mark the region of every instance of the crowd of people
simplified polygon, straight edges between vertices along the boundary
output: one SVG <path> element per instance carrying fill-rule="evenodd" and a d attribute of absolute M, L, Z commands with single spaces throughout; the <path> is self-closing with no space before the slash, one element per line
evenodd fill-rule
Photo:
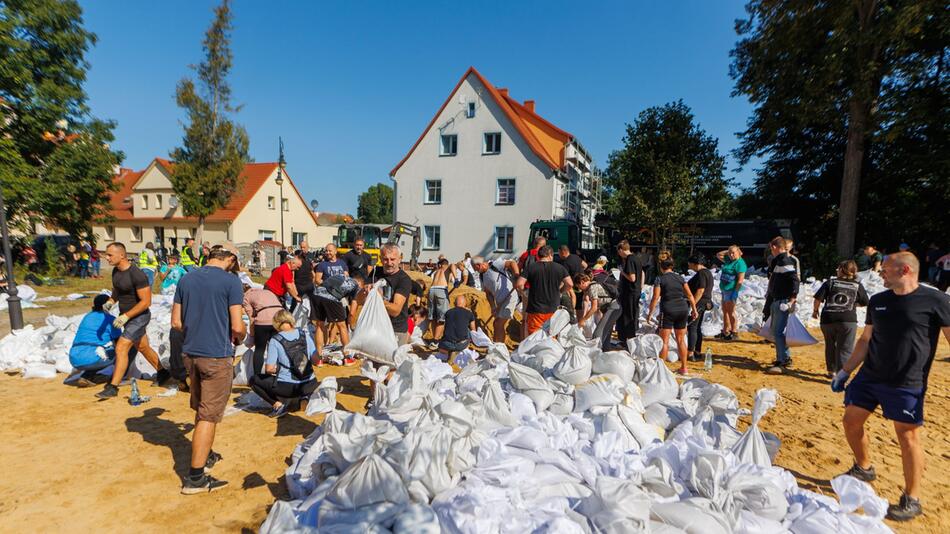
<path fill-rule="evenodd" d="M 190 471 L 183 483 L 182 494 L 198 494 L 226 486 L 209 473 L 222 456 L 211 448 L 232 388 L 234 347 L 242 342 L 253 348 L 251 388 L 271 406 L 270 417 L 280 417 L 298 407 L 318 386 L 313 367 L 324 366 L 329 344 L 337 344 L 344 355 L 343 365 L 355 364 L 355 355 L 347 352 L 350 328 L 354 327 L 358 310 L 372 290 L 379 292 L 399 345 L 408 344 L 413 331 L 426 325 L 431 352 L 448 362 L 468 347 L 479 322 L 463 292 L 450 299 L 451 289 L 463 285 L 481 288 L 489 305 L 493 337 L 496 342 L 533 335 L 561 309 L 603 350 L 616 349 L 655 325 L 663 343 L 661 357 L 667 357 L 671 335 L 677 348 L 680 374 L 688 374 L 687 361 L 702 359 L 704 314 L 713 309 L 714 275 L 702 253 L 688 257 L 688 273 L 676 273 L 674 259 L 668 255 L 656 262 L 645 327 L 640 326 L 641 294 L 648 272 L 626 240 L 616 245 L 616 276 L 608 267 L 610 259 L 601 255 L 592 266 L 566 247 L 555 250 L 541 236 L 517 259 L 470 256 L 455 264 L 441 258 L 430 266 L 431 283 L 421 288 L 403 269 L 403 254 L 396 244 L 383 245 L 377 267 L 360 240 L 342 257 L 331 243 L 317 257 L 304 242 L 273 270 L 261 288 L 241 276 L 238 255 L 220 246 L 190 248 L 160 264 L 151 247 L 142 251 L 135 266 L 122 243 L 111 243 L 104 252 L 112 271 L 113 295 L 95 297 L 92 310 L 79 326 L 69 357 L 84 386 L 92 385 L 98 372 L 112 365 L 112 375 L 96 397 L 115 398 L 132 356 L 140 352 L 157 371 L 156 384 L 179 381 L 179 387 L 191 393 L 191 406 L 196 412 Z M 922 513 L 919 495 L 923 458 L 920 431 L 928 375 L 941 332 L 950 342 L 950 296 L 919 284 L 920 261 L 907 250 L 880 256 L 870 246 L 862 251 L 863 262 L 848 260 L 817 291 L 812 315 L 820 320 L 825 342 L 825 363 L 833 392 L 845 392 L 844 432 L 855 458 L 847 474 L 868 482 L 876 478 L 863 425 L 879 405 L 894 425 L 904 465 L 905 487 L 901 499 L 888 510 L 891 518 L 905 521 Z M 802 271 L 790 240 L 778 236 L 769 243 L 768 285 L 763 319 L 770 320 L 776 355 L 767 373 L 785 373 L 793 364 L 784 331 L 797 303 Z M 738 322 L 733 307 L 742 294 L 747 267 L 737 246 L 716 253 L 724 324 L 718 339 L 735 340 Z M 164 287 L 174 287 L 168 369 L 163 368 L 146 334 L 153 287 L 148 269 L 155 269 Z M 870 297 L 856 278 L 861 266 L 878 269 L 888 290 Z M 293 312 L 306 301 L 308 328 L 301 328 Z M 868 306 L 867 322 L 858 338 L 857 306 Z M 519 309 L 523 313 L 519 328 L 511 324 Z"/>

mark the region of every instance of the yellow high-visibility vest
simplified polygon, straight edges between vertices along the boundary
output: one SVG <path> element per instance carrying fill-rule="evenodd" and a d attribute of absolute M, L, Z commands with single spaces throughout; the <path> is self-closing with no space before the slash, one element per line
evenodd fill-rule
<path fill-rule="evenodd" d="M 193 257 L 191 247 L 186 247 L 182 250 L 181 257 L 181 266 L 195 266 L 196 262 Z"/>
<path fill-rule="evenodd" d="M 147 268 L 155 270 L 158 268 L 158 264 L 157 259 L 153 256 L 151 262 L 149 262 L 149 258 L 146 250 L 144 250 L 140 253 L 139 260 L 139 268 Z"/>

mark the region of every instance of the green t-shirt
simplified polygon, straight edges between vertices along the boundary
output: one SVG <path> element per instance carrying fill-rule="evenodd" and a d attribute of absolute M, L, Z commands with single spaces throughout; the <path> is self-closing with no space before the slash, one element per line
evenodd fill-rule
<path fill-rule="evenodd" d="M 723 264 L 720 276 L 720 289 L 724 291 L 729 291 L 734 290 L 737 282 L 738 274 L 747 272 L 747 266 L 745 262 L 741 257 L 737 259 Z"/>

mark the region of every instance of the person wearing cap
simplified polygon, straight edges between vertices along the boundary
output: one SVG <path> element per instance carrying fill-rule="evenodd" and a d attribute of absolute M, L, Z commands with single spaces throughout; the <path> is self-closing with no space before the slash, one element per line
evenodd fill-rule
<path fill-rule="evenodd" d="M 69 351 L 69 361 L 75 370 L 82 373 L 77 383 L 77 387 L 90 387 L 94 385 L 93 380 L 97 372 L 113 365 L 116 357 L 114 343 L 122 333 L 120 329 L 113 326 L 115 318 L 104 310 L 104 306 L 109 300 L 109 295 L 99 294 L 94 298 L 92 310 L 84 316 L 77 330 Z"/>

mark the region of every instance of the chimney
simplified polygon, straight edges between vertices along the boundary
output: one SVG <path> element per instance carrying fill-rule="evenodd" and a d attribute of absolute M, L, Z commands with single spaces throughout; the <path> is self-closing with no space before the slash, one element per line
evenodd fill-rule
<path fill-rule="evenodd" d="M 524 105 L 528 110 L 529 111 L 533 113 L 535 112 L 535 101 L 533 100 L 524 100 Z"/>
<path fill-rule="evenodd" d="M 509 93 L 507 88 L 497 88 L 498 91 L 502 96 L 507 98 Z"/>

